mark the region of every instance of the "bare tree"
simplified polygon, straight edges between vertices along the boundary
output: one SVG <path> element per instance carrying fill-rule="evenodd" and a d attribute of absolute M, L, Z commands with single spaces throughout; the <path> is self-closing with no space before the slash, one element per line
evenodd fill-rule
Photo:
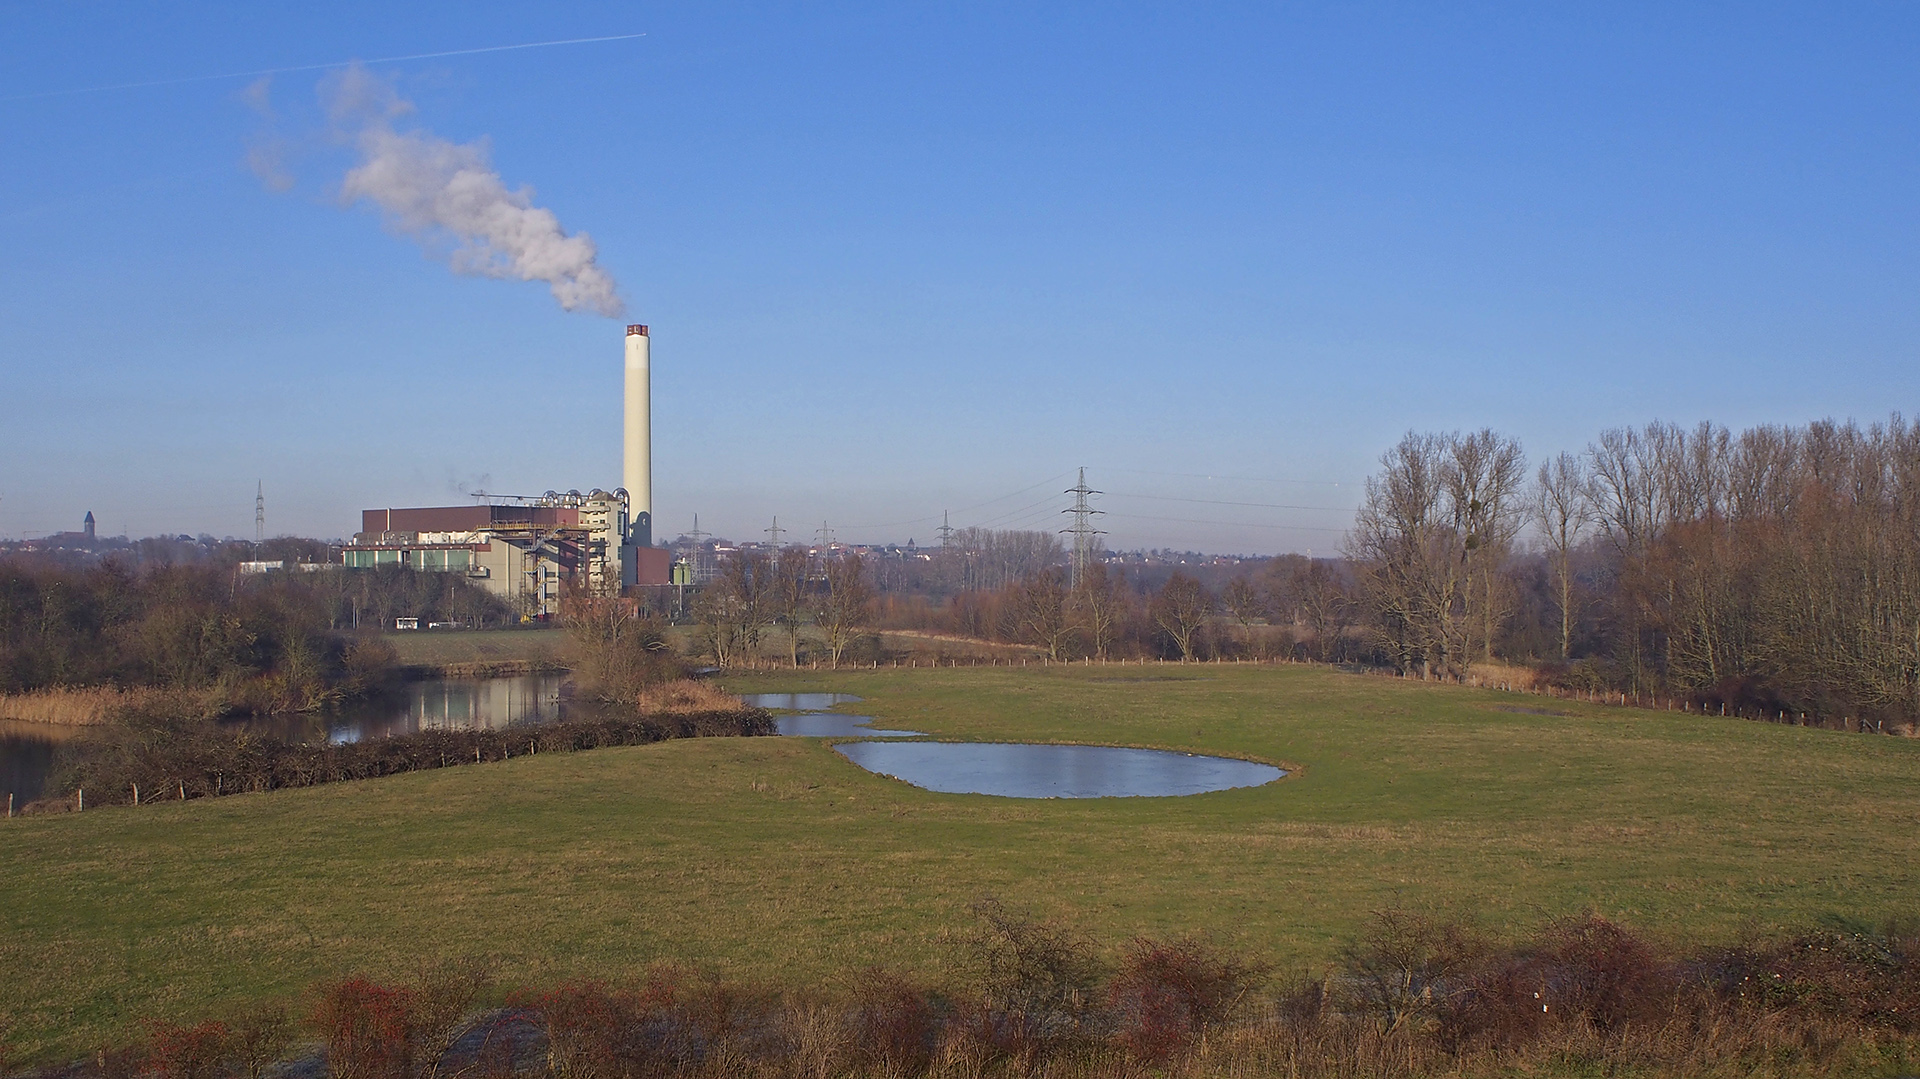
<path fill-rule="evenodd" d="M 1462 535 L 1446 505 L 1449 466 L 1448 436 L 1409 433 L 1381 458 L 1383 471 L 1367 480 L 1364 498 L 1348 541 L 1348 556 L 1360 570 L 1360 580 L 1372 618 L 1377 642 L 1404 672 L 1418 667 L 1423 676 L 1454 674 L 1464 661 L 1459 623 L 1464 585 Z"/>
<path fill-rule="evenodd" d="M 866 577 L 864 564 L 859 554 L 850 554 L 842 558 L 828 561 L 826 565 L 824 587 L 818 596 L 814 620 L 825 641 L 832 666 L 837 668 L 846 649 L 860 629 L 870 620 L 873 590 Z"/>
<path fill-rule="evenodd" d="M 1353 620 L 1355 600 L 1347 577 L 1334 561 L 1290 555 L 1275 560 L 1269 571 L 1269 591 L 1273 605 L 1290 621 L 1304 623 L 1313 640 L 1312 656 L 1322 662 L 1331 662 L 1337 655 L 1340 642 Z"/>
<path fill-rule="evenodd" d="M 1154 598 L 1150 607 L 1152 619 L 1173 641 L 1180 652 L 1183 662 L 1191 661 L 1195 654 L 1195 636 L 1208 620 L 1213 608 L 1213 600 L 1199 581 L 1175 570 Z"/>
<path fill-rule="evenodd" d="M 999 531 L 981 528 L 963 528 L 953 533 L 946 557 L 958 560 L 957 570 L 961 590 L 994 590 L 1029 576 L 1047 567 L 1060 564 L 1065 555 L 1057 534 L 1036 531 Z"/>
<path fill-rule="evenodd" d="M 1012 590 L 1010 612 L 1017 637 L 1042 648 L 1050 661 L 1060 659 L 1074 628 L 1068 612 L 1068 593 L 1061 570 L 1056 567 L 1048 567 L 1030 575 L 1016 583 Z"/>
<path fill-rule="evenodd" d="M 733 592 L 715 582 L 701 589 L 696 595 L 691 608 L 691 613 L 695 623 L 695 641 L 703 653 L 712 656 L 717 666 L 724 668 L 732 665 L 739 653 L 739 617 L 736 598 Z"/>
<path fill-rule="evenodd" d="M 1459 535 L 1462 558 L 1462 668 L 1477 651 L 1490 661 L 1496 623 L 1505 616 L 1498 597 L 1501 570 L 1525 516 L 1520 492 L 1524 481 L 1525 458 L 1518 443 L 1487 429 L 1447 439 L 1450 461 L 1444 471 L 1448 507 Z"/>
<path fill-rule="evenodd" d="M 1124 580 L 1122 575 L 1110 573 L 1105 563 L 1094 561 L 1084 567 L 1081 577 L 1070 598 L 1073 610 L 1096 658 L 1105 660 L 1115 637 L 1117 629 L 1127 610 L 1127 600 L 1122 587 Z"/>
<path fill-rule="evenodd" d="M 742 652 L 748 655 L 757 655 L 761 636 L 765 629 L 776 618 L 775 591 L 772 568 L 767 557 L 757 551 L 740 550 L 725 565 L 720 576 L 711 584 L 714 589 L 729 593 L 732 601 L 727 607 L 735 619 L 735 637 Z"/>
<path fill-rule="evenodd" d="M 1249 654 L 1257 654 L 1253 634 L 1253 624 L 1267 615 L 1266 598 L 1247 576 L 1236 576 L 1226 584 L 1222 593 L 1222 604 L 1240 626 L 1243 643 Z"/>
<path fill-rule="evenodd" d="M 1588 474 L 1583 459 L 1564 452 L 1539 467 L 1534 495 L 1535 520 L 1545 540 L 1560 621 L 1560 659 L 1570 659 L 1572 631 L 1575 615 L 1572 557 L 1593 517 Z"/>
<path fill-rule="evenodd" d="M 579 680 L 587 691 L 603 700 L 632 704 L 650 685 L 680 677 L 684 674 L 663 622 L 643 614 L 633 601 L 608 596 L 569 596 L 563 607 L 563 617 L 579 663 Z"/>
<path fill-rule="evenodd" d="M 773 568 L 771 601 L 776 615 L 789 637 L 790 662 L 797 668 L 800 643 L 800 628 L 805 619 L 810 602 L 810 579 L 813 558 L 807 548 L 795 545 L 782 549 Z"/>

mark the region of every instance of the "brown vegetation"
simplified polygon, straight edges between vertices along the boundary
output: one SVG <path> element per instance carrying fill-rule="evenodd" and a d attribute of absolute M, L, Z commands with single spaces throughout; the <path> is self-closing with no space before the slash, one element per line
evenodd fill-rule
<path fill-rule="evenodd" d="M 611 597 L 570 596 L 562 607 L 576 659 L 576 680 L 581 694 L 605 701 L 630 705 L 638 703 L 655 686 L 683 678 L 686 673 L 667 634 L 665 622 L 641 610 L 634 601 Z"/>
<path fill-rule="evenodd" d="M 770 735 L 776 731 L 768 712 L 744 707 L 739 698 L 691 683 L 668 683 L 649 688 L 636 697 L 636 703 L 657 705 L 644 713 L 607 714 L 494 730 L 429 729 L 403 736 L 344 743 L 298 743 L 254 736 L 204 719 L 181 719 L 173 708 L 128 715 L 100 728 L 98 735 L 62 747 L 67 759 L 57 778 L 66 795 L 29 804 L 27 812 L 59 812 L 79 808 L 82 790 L 86 806 L 137 804 L 309 786 L 504 759 L 530 754 L 649 744 L 673 738 Z"/>
<path fill-rule="evenodd" d="M 87 726 L 104 723 L 117 711 L 136 706 L 148 695 L 148 691 L 123 689 L 109 686 L 89 687 L 53 687 L 17 694 L 0 695 L 0 719 L 70 726 Z"/>
<path fill-rule="evenodd" d="M 1543 680 L 1563 688 L 1665 697 L 1737 714 L 1896 732 L 1920 726 L 1920 431 L 1896 416 L 1884 425 L 1817 423 L 1800 428 L 1757 427 L 1736 435 L 1707 423 L 1690 430 L 1663 423 L 1605 431 L 1580 455 L 1562 454 L 1539 469 L 1531 495 L 1517 495 L 1518 446 L 1496 435 L 1409 435 L 1382 458 L 1382 471 L 1370 481 L 1350 551 L 1362 587 L 1366 620 L 1381 659 L 1404 671 L 1458 679 L 1488 660 L 1549 661 Z M 1545 545 L 1538 556 L 1512 551 L 1515 527 L 1530 515 Z"/>
<path fill-rule="evenodd" d="M 456 1075 L 580 1079 L 692 1076 L 1197 1076 L 1378 1077 L 1625 1074 L 1648 1076 L 1893 1074 L 1920 1062 L 1920 937 L 1905 929 L 1834 929 L 1683 954 L 1595 914 L 1558 922 L 1516 945 L 1496 944 L 1470 926 L 1384 910 L 1325 973 L 1273 983 L 1266 967 L 1194 938 L 1133 941 L 1110 966 L 1089 942 L 1061 926 L 1031 920 L 988 900 L 945 988 L 876 967 L 839 992 L 776 992 L 658 967 L 623 982 L 580 981 L 505 995 L 506 1007 L 474 1009 L 487 984 L 477 964 L 455 965 L 405 980 L 358 977 L 323 983 L 312 992 L 308 1027 L 325 1048 L 320 1062 L 333 1079 L 435 1079 Z M 292 1034 L 285 1013 L 267 1009 L 191 1027 L 149 1022 L 139 1042 L 36 1074 L 43 1079 L 256 1079 Z"/>
<path fill-rule="evenodd" d="M 240 574 L 236 567 L 161 565 L 137 573 L 112 563 L 83 570 L 68 570 L 0 560 L 0 691 L 12 695 L 102 687 L 166 690 L 222 714 L 308 710 L 367 692 L 385 678 L 394 657 L 382 643 L 340 632 L 329 592 L 339 574 Z M 42 699 L 41 708 L 51 716 L 91 717 L 108 709 L 104 694 L 93 701 Z M 114 703 L 142 705 L 138 695 Z"/>

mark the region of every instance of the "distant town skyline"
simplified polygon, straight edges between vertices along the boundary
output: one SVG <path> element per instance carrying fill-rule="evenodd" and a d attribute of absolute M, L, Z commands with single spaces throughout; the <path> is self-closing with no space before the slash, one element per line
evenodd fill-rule
<path fill-rule="evenodd" d="M 751 541 L 775 515 L 805 535 L 826 524 L 851 543 L 936 542 L 938 525 L 1060 529 L 1075 468 L 1086 466 L 1111 547 L 1259 553 L 1334 549 L 1377 457 L 1405 431 L 1493 428 L 1520 439 L 1535 462 L 1622 424 L 1872 422 L 1914 407 L 1919 336 L 1920 10 L 1905 8 L 1412 9 L 1381 7 L 937 9 L 569 6 L 559 11 L 486 4 L 323 9 L 14 7 L 0 14 L 0 215 L 11 241 L 0 259 L 0 538 L 77 531 L 91 509 L 100 535 L 254 535 L 255 483 L 263 484 L 268 535 L 346 536 L 366 507 L 466 504 L 475 490 L 520 494 L 618 485 L 622 325 L 652 325 L 657 537 L 691 528 Z M 421 202 L 405 171 L 498 178 L 478 215 Z M 517 214 L 513 230 L 486 232 L 492 210 Z"/>

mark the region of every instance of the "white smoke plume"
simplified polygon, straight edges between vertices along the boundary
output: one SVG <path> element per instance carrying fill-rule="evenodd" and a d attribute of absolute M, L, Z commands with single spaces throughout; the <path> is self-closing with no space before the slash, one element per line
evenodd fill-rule
<path fill-rule="evenodd" d="M 456 272 L 497 278 L 546 281 L 563 309 L 619 317 L 625 306 L 610 275 L 597 262 L 596 246 L 585 232 L 568 235 L 552 211 L 534 205 L 532 188 L 509 189 L 490 164 L 485 141 L 458 144 L 421 130 L 397 130 L 392 122 L 413 108 L 382 81 L 355 66 L 330 83 L 327 93 L 336 128 L 356 145 L 361 161 L 345 174 L 339 195 L 347 203 L 369 202 L 380 209 L 390 226 L 415 237 L 430 253 L 453 243 L 448 262 Z"/>

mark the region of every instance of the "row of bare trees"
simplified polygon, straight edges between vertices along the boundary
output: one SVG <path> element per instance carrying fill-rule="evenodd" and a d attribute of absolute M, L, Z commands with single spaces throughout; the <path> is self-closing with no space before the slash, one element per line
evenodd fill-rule
<path fill-rule="evenodd" d="M 804 630 L 810 626 L 833 667 L 840 664 L 852 642 L 870 623 L 874 591 L 863 559 L 857 554 L 821 560 L 803 546 L 789 546 L 772 557 L 756 551 L 738 551 L 696 598 L 692 609 L 699 647 L 722 667 L 750 658 L 761 658 L 767 631 L 777 626 L 785 631 L 787 658 L 796 667 L 800 661 Z"/>
<path fill-rule="evenodd" d="M 97 685 L 153 687 L 191 692 L 217 712 L 274 712 L 314 708 L 370 689 L 392 659 L 390 652 L 340 631 L 338 573 L 241 575 L 236 566 L 154 564 L 133 568 L 113 561 L 78 569 L 0 558 L 0 693 Z"/>
<path fill-rule="evenodd" d="M 1234 577 L 1216 595 L 1194 576 L 1176 570 L 1156 590 L 1143 590 L 1122 572 L 1098 561 L 1087 566 L 1076 584 L 1061 567 L 1047 567 L 991 591 L 962 593 L 947 608 L 946 630 L 968 636 L 1030 645 L 1052 659 L 1142 656 L 1188 660 L 1225 656 L 1295 655 L 1326 660 L 1337 657 L 1356 610 L 1348 578 L 1335 563 L 1292 555 L 1267 561 L 1259 574 Z"/>
<path fill-rule="evenodd" d="M 1402 670 L 1456 678 L 1473 662 L 1496 657 L 1584 663 L 1617 690 L 1672 694 L 1749 709 L 1909 724 L 1920 718 L 1920 431 L 1897 415 L 1884 424 L 1818 422 L 1801 427 L 1760 426 L 1736 434 L 1707 422 L 1690 429 L 1659 422 L 1605 431 L 1580 453 L 1559 453 L 1528 477 L 1519 444 L 1495 433 L 1408 435 L 1382 457 L 1382 470 L 1370 480 L 1349 546 L 1370 642 Z M 1548 616 L 1548 655 L 1532 654 L 1509 637 L 1510 620 L 1531 596 Z M 1534 551 L 1516 551 L 1516 540 L 1529 525 L 1538 544 Z"/>

